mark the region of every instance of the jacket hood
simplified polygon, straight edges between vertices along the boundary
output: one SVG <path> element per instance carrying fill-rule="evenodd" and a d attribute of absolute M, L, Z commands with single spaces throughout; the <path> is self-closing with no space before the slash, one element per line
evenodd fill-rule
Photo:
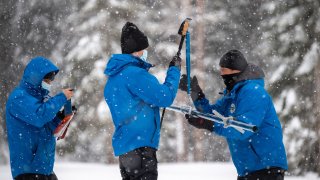
<path fill-rule="evenodd" d="M 148 70 L 153 66 L 151 64 L 144 61 L 139 58 L 134 56 L 130 54 L 113 54 L 109 60 L 107 64 L 107 66 L 104 72 L 106 75 L 111 76 L 112 76 L 118 73 L 124 69 L 127 66 L 131 64 Z"/>
<path fill-rule="evenodd" d="M 240 81 L 254 79 L 262 79 L 266 76 L 265 75 L 263 71 L 259 66 L 252 64 L 248 64 L 247 68 L 242 72 L 244 73 L 241 73 L 236 81 L 238 82 Z"/>
<path fill-rule="evenodd" d="M 24 71 L 23 77 L 22 80 L 27 83 L 35 87 L 40 87 L 41 85 L 41 83 L 45 75 L 51 72 L 56 72 L 56 75 L 59 71 L 58 67 L 54 65 L 51 61 L 43 57 L 36 57 L 29 62 Z"/>
<path fill-rule="evenodd" d="M 234 93 L 241 87 L 245 84 L 250 83 L 254 83 L 258 84 L 263 87 L 264 87 L 265 84 L 264 79 L 265 76 L 263 71 L 259 66 L 252 64 L 248 64 L 247 68 L 243 71 L 236 80 L 236 84 L 235 85 L 229 94 L 232 96 L 236 94 Z M 228 92 L 225 88 L 224 93 L 224 94 L 228 94 Z"/>

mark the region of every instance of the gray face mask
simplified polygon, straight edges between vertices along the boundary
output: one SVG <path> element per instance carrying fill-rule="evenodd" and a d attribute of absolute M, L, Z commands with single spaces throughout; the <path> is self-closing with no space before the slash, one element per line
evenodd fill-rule
<path fill-rule="evenodd" d="M 147 50 L 143 50 L 143 53 L 141 57 L 139 58 L 142 60 L 146 62 L 148 62 L 147 58 L 148 54 Z"/>

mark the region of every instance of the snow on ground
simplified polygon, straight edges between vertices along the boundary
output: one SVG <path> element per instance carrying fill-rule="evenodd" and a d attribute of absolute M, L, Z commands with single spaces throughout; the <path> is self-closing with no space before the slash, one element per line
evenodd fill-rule
<path fill-rule="evenodd" d="M 159 180 L 174 180 L 178 179 L 189 180 L 207 180 L 211 179 L 228 180 L 236 180 L 236 171 L 232 163 L 180 163 L 174 164 L 160 163 L 158 171 L 159 171 Z M 69 180 L 73 179 L 80 180 L 96 180 L 100 179 L 117 180 L 121 180 L 119 169 L 117 165 L 110 165 L 87 163 L 82 163 L 58 162 L 55 166 L 55 171 L 59 179 L 60 180 Z M 10 166 L 0 166 L 0 180 L 11 180 Z M 288 180 L 320 180 L 320 178 L 313 174 L 308 174 L 303 177 L 298 177 L 286 176 L 285 179 Z"/>

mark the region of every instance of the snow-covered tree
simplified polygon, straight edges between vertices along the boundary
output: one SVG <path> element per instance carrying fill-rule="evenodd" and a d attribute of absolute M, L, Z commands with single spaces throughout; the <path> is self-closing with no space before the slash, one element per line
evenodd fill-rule
<path fill-rule="evenodd" d="M 264 3 L 261 7 L 261 11 L 268 14 L 268 18 L 264 19 L 261 23 L 263 34 L 260 40 L 260 44 L 256 49 L 264 59 L 264 63 L 269 67 L 268 75 L 270 84 L 269 89 L 276 103 L 276 107 L 282 121 L 284 129 L 284 136 L 290 169 L 293 173 L 302 173 L 308 171 L 312 171 L 320 173 L 319 156 L 320 151 L 319 110 L 319 62 L 320 52 L 319 48 L 320 30 L 320 5 L 319 1 L 283 0 L 285 1 L 272 1 Z"/>

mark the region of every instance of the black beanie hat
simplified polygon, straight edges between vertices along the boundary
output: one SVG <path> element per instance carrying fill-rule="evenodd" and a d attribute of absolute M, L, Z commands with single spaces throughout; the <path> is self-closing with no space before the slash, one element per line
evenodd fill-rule
<path fill-rule="evenodd" d="M 220 67 L 228 68 L 234 70 L 244 71 L 248 65 L 248 64 L 245 58 L 242 53 L 238 50 L 230 50 L 221 57 L 219 65 L 220 65 Z"/>
<path fill-rule="evenodd" d="M 121 40 L 121 45 L 122 53 L 125 54 L 130 54 L 134 52 L 140 51 L 147 48 L 149 46 L 148 39 L 144 34 L 144 33 L 140 31 L 136 25 L 130 22 L 127 22 L 122 29 Z"/>

